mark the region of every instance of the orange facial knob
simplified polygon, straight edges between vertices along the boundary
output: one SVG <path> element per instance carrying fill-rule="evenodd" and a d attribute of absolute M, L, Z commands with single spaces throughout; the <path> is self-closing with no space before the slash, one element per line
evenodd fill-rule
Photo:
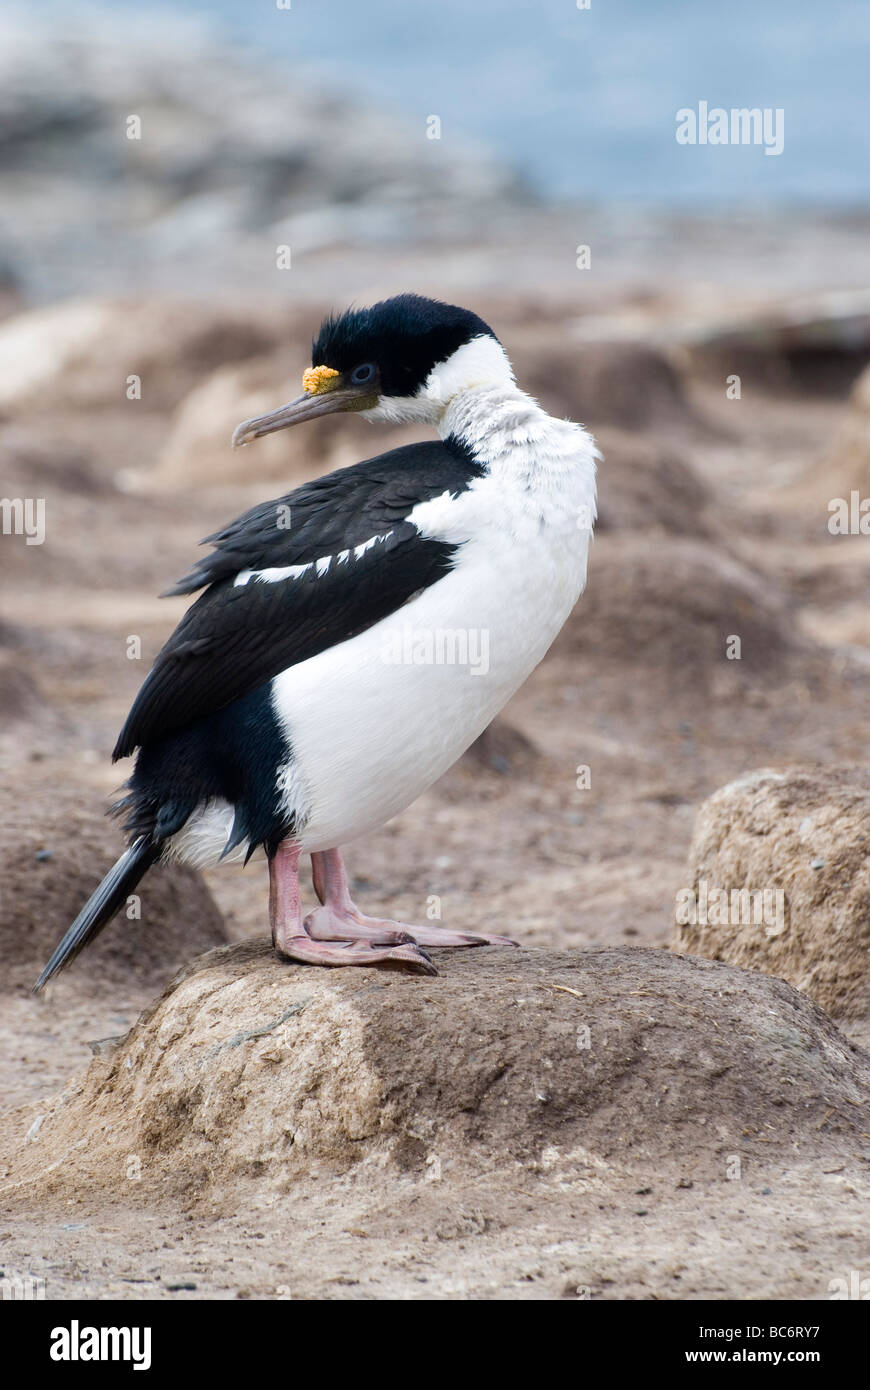
<path fill-rule="evenodd" d="M 332 389 L 338 384 L 339 372 L 335 369 L 323 365 L 307 369 L 303 374 L 302 385 L 305 392 L 312 395 L 322 394 Z"/>

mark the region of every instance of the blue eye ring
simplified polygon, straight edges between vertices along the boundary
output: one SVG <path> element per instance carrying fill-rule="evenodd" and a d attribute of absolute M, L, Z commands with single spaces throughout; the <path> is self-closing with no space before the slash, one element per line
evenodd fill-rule
<path fill-rule="evenodd" d="M 368 383 L 375 377 L 375 368 L 373 364 L 368 363 L 357 366 L 352 372 L 350 379 L 352 384 L 359 385 L 363 385 Z"/>

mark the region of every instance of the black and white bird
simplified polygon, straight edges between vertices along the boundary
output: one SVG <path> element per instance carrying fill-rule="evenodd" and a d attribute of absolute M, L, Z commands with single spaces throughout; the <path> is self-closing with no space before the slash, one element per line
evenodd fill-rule
<path fill-rule="evenodd" d="M 207 540 L 214 546 L 168 594 L 201 593 L 157 657 L 118 738 L 114 760 L 139 752 L 122 803 L 130 844 L 66 933 L 37 981 L 37 990 L 82 949 L 117 912 L 148 868 L 160 860 L 206 867 L 264 851 L 269 864 L 271 939 L 282 958 L 330 966 L 387 963 L 435 974 L 425 947 L 511 943 L 504 937 L 412 926 L 365 916 L 352 902 L 340 847 L 382 826 L 435 782 L 476 739 L 543 658 L 584 589 L 595 504 L 596 445 L 581 425 L 552 417 L 517 386 L 509 359 L 491 328 L 471 311 L 409 294 L 326 319 L 316 338 L 301 397 L 236 429 L 235 446 L 334 411 L 354 411 L 367 420 L 431 424 L 441 439 L 398 448 L 305 484 L 280 499 L 257 506 Z M 310 853 L 319 908 L 303 915 L 297 871 L 301 855 Z"/>

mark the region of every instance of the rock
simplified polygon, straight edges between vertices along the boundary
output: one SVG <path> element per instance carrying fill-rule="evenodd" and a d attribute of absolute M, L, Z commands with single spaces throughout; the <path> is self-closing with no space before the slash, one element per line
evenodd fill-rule
<path fill-rule="evenodd" d="M 9 785 L 0 795 L 0 823 L 4 827 L 0 849 L 0 948 L 5 986 L 29 988 L 74 917 L 124 847 L 120 829 L 100 815 L 99 794 L 92 789 L 31 785 L 26 798 Z M 222 918 L 200 875 L 187 868 L 153 868 L 136 891 L 141 900 L 141 918 L 129 921 L 122 912 L 59 978 L 59 987 L 102 991 L 133 982 L 157 989 L 196 953 L 227 941 Z"/>
<path fill-rule="evenodd" d="M 598 533 L 614 530 L 654 530 L 697 538 L 712 535 L 714 498 L 711 489 L 684 457 L 670 445 L 659 444 L 652 438 L 609 427 L 595 430 L 596 440 L 603 455 L 598 472 Z"/>
<path fill-rule="evenodd" d="M 594 429 L 605 424 L 632 430 L 644 430 L 658 425 L 695 424 L 695 418 L 684 392 L 681 380 L 665 353 L 643 343 L 623 342 L 563 343 L 554 348 L 551 329 L 545 336 L 539 332 L 525 335 L 511 355 L 521 384 L 554 414 L 567 416 Z"/>
<path fill-rule="evenodd" d="M 50 707 L 43 682 L 47 673 L 35 654 L 33 633 L 23 628 L 0 621 L 0 758 L 4 752 L 17 758 L 30 741 L 37 746 L 59 728 L 62 718 Z M 3 579 L 8 582 L 9 566 L 2 568 Z"/>
<path fill-rule="evenodd" d="M 439 1175 L 546 1164 L 553 1153 L 582 1152 L 587 1163 L 651 1166 L 677 1149 L 694 1176 L 721 1174 L 723 1156 L 735 1151 L 765 1159 L 768 1141 L 797 1162 L 819 1161 L 831 1147 L 856 1142 L 866 1123 L 870 1059 L 846 1042 L 826 1016 L 790 986 L 761 974 L 653 950 L 618 948 L 575 953 L 496 950 L 438 953 L 439 977 L 427 980 L 363 969 L 320 970 L 280 963 L 268 946 L 243 943 L 210 952 L 178 977 L 109 1056 L 100 1055 L 45 1110 L 38 1135 L 15 1155 L 12 1176 L 66 1193 L 116 1186 L 134 1157 L 142 1180 L 130 1200 L 150 1200 L 155 1190 L 226 1193 L 242 1179 L 255 1178 L 259 1204 L 297 1180 L 364 1169 L 382 1177 Z"/>
<path fill-rule="evenodd" d="M 153 470 L 141 473 L 133 482 L 137 490 L 172 491 L 207 483 L 215 485 L 257 478 L 282 484 L 281 492 L 306 480 L 422 437 L 431 437 L 431 431 L 390 426 L 377 427 L 348 414 L 328 417 L 300 429 L 294 428 L 262 438 L 241 449 L 233 450 L 230 443 L 234 429 L 243 420 L 271 410 L 301 392 L 301 374 L 310 361 L 310 342 L 293 342 L 284 343 L 278 353 L 248 363 L 220 368 L 191 390 L 175 412 L 167 438 Z M 308 329 L 319 317 L 315 310 L 308 321 Z"/>
<path fill-rule="evenodd" d="M 0 182 L 6 232 L 2 251 L 15 284 L 32 296 L 62 296 L 71 282 L 83 288 L 168 285 L 209 295 L 228 280 L 276 286 L 277 247 L 292 247 L 293 266 L 320 248 L 351 243 L 392 248 L 403 237 L 411 242 L 477 235 L 482 215 L 530 201 L 514 173 L 454 133 L 442 143 L 426 140 L 422 116 L 415 122 L 326 90 L 322 81 L 308 83 L 291 61 L 245 50 L 233 33 L 208 19 L 165 12 L 157 25 L 149 12 L 125 16 L 79 6 L 67 8 L 62 26 L 29 23 L 11 15 L 0 24 L 0 115 L 4 156 Z"/>
<path fill-rule="evenodd" d="M 870 496 L 870 366 L 860 374 L 852 390 L 843 422 L 836 438 L 818 470 L 819 487 L 826 489 L 828 498 L 838 494 L 849 502 L 852 489 L 857 490 L 862 500 Z"/>
<path fill-rule="evenodd" d="M 553 647 L 554 654 L 623 663 L 638 678 L 665 678 L 672 687 L 709 689 L 713 682 L 737 686 L 749 679 L 778 679 L 782 674 L 793 643 L 786 604 L 769 580 L 721 550 L 691 539 L 639 537 L 629 533 L 595 539 L 590 553 L 588 588 Z M 740 659 L 728 659 L 729 639 L 740 638 Z"/>
<path fill-rule="evenodd" d="M 517 782 L 526 786 L 542 776 L 542 769 L 547 759 L 540 749 L 526 734 L 502 717 L 497 717 L 469 747 L 459 759 L 436 783 L 433 789 L 434 797 L 461 814 L 460 808 L 478 806 L 504 796 L 512 806 L 516 804 Z"/>
<path fill-rule="evenodd" d="M 170 423 L 169 434 L 153 469 L 136 480 L 136 486 L 151 490 L 175 490 L 207 481 L 216 484 L 231 482 L 255 472 L 259 476 L 302 476 L 307 463 L 311 476 L 324 470 L 309 435 L 300 441 L 301 431 L 289 430 L 258 440 L 253 448 L 235 451 L 231 447 L 232 432 L 243 420 L 270 410 L 300 391 L 286 378 L 280 381 L 276 362 L 258 359 L 253 363 L 220 367 L 192 389 L 177 408 Z"/>
<path fill-rule="evenodd" d="M 674 949 L 748 967 L 786 979 L 836 1017 L 865 1018 L 870 1010 L 870 768 L 849 767 L 758 770 L 724 787 L 705 802 L 698 813 L 689 856 L 686 886 L 696 895 L 703 881 L 711 889 L 781 892 L 779 915 L 773 895 L 762 924 L 758 920 L 764 902 L 735 907 L 723 924 L 678 924 L 673 939 Z"/>
<path fill-rule="evenodd" d="M 540 760 L 541 754 L 531 739 L 504 719 L 498 718 L 492 722 L 467 750 L 460 761 L 473 773 L 478 773 L 482 770 L 493 772 L 503 777 L 525 777 L 532 774 Z"/>
<path fill-rule="evenodd" d="M 50 412 L 65 407 L 88 409 L 125 403 L 128 377 L 137 376 L 141 383 L 141 398 L 128 400 L 129 410 L 148 412 L 174 406 L 190 387 L 218 365 L 247 358 L 273 345 L 276 328 L 270 329 L 268 315 L 202 303 L 155 299 L 93 299 L 68 301 L 15 316 L 0 323 L 0 412 L 8 416 Z"/>
<path fill-rule="evenodd" d="M 0 722 L 11 723 L 34 718 L 37 710 L 44 705 L 44 700 L 34 679 L 26 665 L 19 656 L 0 649 Z"/>
<path fill-rule="evenodd" d="M 46 436 L 39 413 L 22 423 L 8 424 L 0 429 L 0 461 L 6 494 L 21 497 L 40 497 L 68 493 L 83 497 L 104 497 L 110 485 L 94 466 L 93 459 L 86 450 L 66 440 L 55 441 Z"/>
<path fill-rule="evenodd" d="M 792 391 L 839 394 L 870 356 L 870 295 L 867 290 L 836 289 L 759 304 L 745 304 L 725 317 L 686 322 L 678 342 L 691 363 L 720 379 L 732 372 L 750 379 L 755 386 Z"/>
<path fill-rule="evenodd" d="M 805 472 L 795 478 L 772 497 L 773 504 L 788 515 L 801 518 L 816 539 L 824 541 L 830 550 L 826 559 L 830 566 L 831 589 L 836 600 L 842 600 L 844 583 L 848 583 L 850 576 L 843 564 L 845 557 L 841 552 L 849 548 L 866 549 L 856 537 L 865 541 L 870 531 L 870 513 L 865 505 L 870 492 L 870 366 L 854 379 L 836 429 Z M 857 569 L 854 555 L 849 560 L 853 581 L 860 586 L 862 601 L 867 587 L 866 576 Z M 844 628 L 842 641 L 864 641 L 859 614 L 855 638 Z M 834 612 L 822 614 L 822 623 L 837 624 L 840 615 Z M 826 576 L 813 574 L 813 596 Z"/>

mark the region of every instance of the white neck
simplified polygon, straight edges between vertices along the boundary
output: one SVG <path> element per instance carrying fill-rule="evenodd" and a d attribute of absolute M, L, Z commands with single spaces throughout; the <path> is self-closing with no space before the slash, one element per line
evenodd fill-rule
<path fill-rule="evenodd" d="M 424 387 L 424 395 L 438 408 L 438 424 L 457 396 L 489 388 L 514 388 L 515 376 L 510 362 L 504 350 L 496 340 L 488 336 L 480 336 L 460 348 L 445 361 L 434 368 Z"/>

